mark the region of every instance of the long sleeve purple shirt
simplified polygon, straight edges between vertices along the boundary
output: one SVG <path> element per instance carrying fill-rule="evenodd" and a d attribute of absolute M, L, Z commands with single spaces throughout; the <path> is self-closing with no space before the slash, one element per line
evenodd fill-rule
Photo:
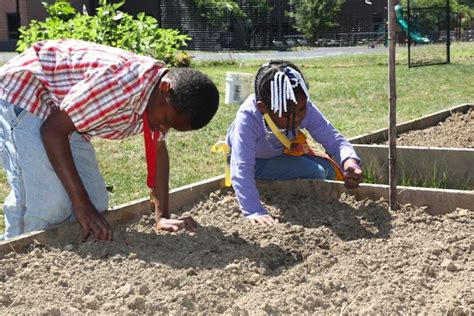
<path fill-rule="evenodd" d="M 265 131 L 262 114 L 257 107 L 255 98 L 252 94 L 240 107 L 233 122 L 227 132 L 226 141 L 231 148 L 231 155 L 230 164 L 232 184 L 236 194 L 242 213 L 248 218 L 259 215 L 264 215 L 268 212 L 262 207 L 255 179 L 255 166 L 257 158 L 269 159 L 283 154 L 284 147 L 274 134 Z M 361 161 L 352 146 L 331 124 L 313 103 L 308 102 L 308 108 L 305 116 L 300 125 L 300 129 L 306 129 L 315 141 L 321 144 L 330 155 L 342 166 L 347 159 L 352 158 Z M 291 134 L 289 140 L 295 137 Z"/>

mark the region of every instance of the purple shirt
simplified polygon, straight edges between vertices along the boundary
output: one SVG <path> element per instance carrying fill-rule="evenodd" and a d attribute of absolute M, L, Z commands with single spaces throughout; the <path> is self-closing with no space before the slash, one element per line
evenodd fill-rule
<path fill-rule="evenodd" d="M 227 132 L 226 141 L 231 148 L 231 158 L 230 163 L 232 184 L 239 202 L 241 211 L 247 218 L 258 215 L 264 215 L 268 212 L 262 207 L 255 181 L 255 166 L 257 158 L 269 159 L 283 154 L 284 146 L 273 133 L 266 132 L 263 121 L 263 116 L 257 107 L 254 95 L 250 95 L 240 107 L 233 122 Z M 352 158 L 361 161 L 352 146 L 331 124 L 313 103 L 309 102 L 307 112 L 300 125 L 300 129 L 306 129 L 315 141 L 321 144 L 330 155 L 342 166 L 346 159 Z M 291 140 L 295 137 L 291 133 L 287 137 Z"/>

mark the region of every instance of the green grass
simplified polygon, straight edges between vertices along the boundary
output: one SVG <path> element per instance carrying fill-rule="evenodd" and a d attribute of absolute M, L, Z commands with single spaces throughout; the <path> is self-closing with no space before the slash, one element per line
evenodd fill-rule
<path fill-rule="evenodd" d="M 387 80 L 387 54 L 333 57 L 296 61 L 309 83 L 311 97 L 334 125 L 348 138 L 388 126 L 388 117 Z M 406 48 L 397 48 L 397 92 L 398 96 L 397 113 L 397 121 L 401 122 L 463 103 L 474 103 L 474 44 L 452 44 L 452 63 L 448 65 L 433 66 L 407 69 Z M 224 138 L 227 127 L 233 119 L 238 106 L 224 104 L 226 72 L 231 71 L 254 73 L 265 60 L 256 61 L 195 62 L 194 66 L 208 75 L 216 84 L 220 92 L 221 102 L 218 113 L 209 125 L 198 131 L 182 133 L 172 131 L 168 141 L 171 163 L 170 188 L 174 188 L 224 173 L 224 167 L 220 156 L 211 154 L 210 146 L 218 140 Z M 114 185 L 114 191 L 111 195 L 111 206 L 116 205 L 147 196 L 145 160 L 142 135 L 139 135 L 122 141 L 114 141 L 97 139 L 93 141 L 96 148 L 101 170 L 107 182 Z M 0 201 L 3 201 L 9 190 L 3 172 L 0 179 Z"/>
<path fill-rule="evenodd" d="M 449 185 L 448 177 L 447 173 L 438 171 L 435 167 L 433 170 L 431 175 L 415 177 L 409 174 L 403 166 L 398 166 L 397 169 L 401 167 L 401 176 L 397 177 L 397 184 L 401 186 L 412 187 L 418 187 L 431 188 L 444 189 L 467 190 L 472 190 L 474 189 L 472 181 L 467 180 L 462 183 L 455 185 Z M 382 181 L 382 178 L 377 175 L 372 166 L 364 166 L 364 178 L 363 182 L 373 184 L 388 184 L 388 180 Z"/>

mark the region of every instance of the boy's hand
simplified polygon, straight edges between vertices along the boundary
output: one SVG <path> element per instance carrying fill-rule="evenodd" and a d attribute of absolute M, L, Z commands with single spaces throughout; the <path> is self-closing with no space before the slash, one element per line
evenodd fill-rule
<path fill-rule="evenodd" d="M 357 188 L 362 181 L 363 179 L 363 174 L 362 170 L 358 164 L 354 159 L 348 159 L 344 164 L 344 178 L 345 186 L 350 189 L 352 189 Z"/>
<path fill-rule="evenodd" d="M 269 226 L 274 226 L 278 224 L 279 222 L 278 218 L 274 218 L 270 215 L 266 214 L 268 215 L 259 215 L 251 218 L 250 220 L 252 224 L 259 224 Z"/>
<path fill-rule="evenodd" d="M 183 229 L 192 230 L 194 230 L 198 225 L 196 221 L 191 217 L 187 217 L 180 219 L 176 219 L 160 218 L 157 222 L 155 226 L 156 231 L 157 230 L 162 230 L 172 232 L 176 232 Z"/>
<path fill-rule="evenodd" d="M 110 241 L 113 237 L 113 233 L 111 228 L 105 217 L 94 208 L 75 208 L 75 215 L 82 228 L 82 238 L 85 242 L 91 234 L 93 235 L 95 240 L 106 241 Z"/>

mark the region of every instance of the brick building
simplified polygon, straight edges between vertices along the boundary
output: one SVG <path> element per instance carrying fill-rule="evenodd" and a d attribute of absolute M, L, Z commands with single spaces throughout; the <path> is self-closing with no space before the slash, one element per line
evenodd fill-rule
<path fill-rule="evenodd" d="M 41 2 L 46 2 L 53 3 L 55 0 L 0 0 L 0 51 L 13 51 L 16 46 L 16 41 L 18 37 L 18 29 L 20 25 L 28 25 L 31 20 L 43 20 L 46 16 L 46 12 Z M 97 1 L 83 0 L 70 0 L 71 4 L 78 9 L 82 10 L 84 4 L 88 9 L 91 3 L 93 4 Z"/>
<path fill-rule="evenodd" d="M 256 17 L 252 22 L 254 26 L 252 30 L 246 29 L 244 25 L 238 21 L 231 22 L 225 32 L 221 29 L 215 29 L 205 21 L 196 21 L 190 0 L 127 0 L 121 10 L 133 14 L 144 12 L 158 19 L 164 28 L 175 28 L 186 34 L 191 35 L 193 39 L 189 46 L 190 49 L 200 49 L 217 50 L 229 48 L 244 49 L 250 49 L 271 48 L 273 40 L 298 33 L 292 28 L 292 23 L 285 12 L 291 9 L 287 0 L 268 0 L 268 4 L 272 7 L 269 17 Z M 339 20 L 339 29 L 327 36 L 349 44 L 354 42 L 354 33 L 379 32 L 384 25 L 386 16 L 385 1 L 373 1 L 374 5 L 366 5 L 363 0 L 346 0 L 342 8 Z M 11 51 L 15 49 L 19 25 L 28 25 L 31 20 L 44 20 L 46 13 L 42 3 L 44 1 L 51 3 L 56 0 L 0 0 L 0 51 Z M 84 5 L 89 13 L 93 13 L 99 0 L 70 0 L 71 4 L 81 12 Z M 246 0 L 237 0 L 242 7 L 248 6 Z"/>

